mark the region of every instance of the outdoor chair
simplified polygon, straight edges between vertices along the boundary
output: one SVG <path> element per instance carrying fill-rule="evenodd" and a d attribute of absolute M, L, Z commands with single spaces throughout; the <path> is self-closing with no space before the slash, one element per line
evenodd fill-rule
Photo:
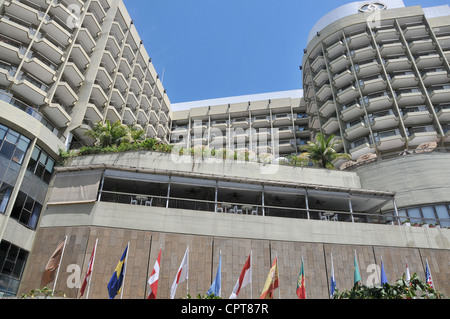
<path fill-rule="evenodd" d="M 132 198 L 130 204 L 135 205 L 139 204 L 138 203 L 138 201 L 137 200 Z"/>
<path fill-rule="evenodd" d="M 251 215 L 258 215 L 258 207 L 257 207 L 251 211 Z"/>

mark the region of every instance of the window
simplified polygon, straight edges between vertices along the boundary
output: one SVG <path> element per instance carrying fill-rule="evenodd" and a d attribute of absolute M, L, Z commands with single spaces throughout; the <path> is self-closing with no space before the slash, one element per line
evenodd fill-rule
<path fill-rule="evenodd" d="M 2 183 L 0 187 L 0 213 L 4 214 L 10 198 L 13 188 L 13 187 L 5 183 Z"/>
<path fill-rule="evenodd" d="M 6 241 L 2 241 L 0 244 L 0 291 L 5 293 L 7 295 L 14 295 L 17 293 L 19 285 L 19 281 L 22 275 L 28 256 L 28 252 Z"/>
<path fill-rule="evenodd" d="M 48 184 L 49 184 L 53 171 L 55 163 L 55 160 L 52 158 L 38 146 L 36 146 L 33 151 L 29 162 L 28 169 L 30 171 L 39 178 Z"/>
<path fill-rule="evenodd" d="M 18 164 L 22 164 L 23 159 L 28 148 L 30 141 L 29 139 L 10 129 L 5 126 L 0 125 L 0 155 L 12 160 Z"/>
<path fill-rule="evenodd" d="M 19 192 L 11 213 L 11 218 L 15 219 L 21 224 L 31 229 L 35 230 L 41 213 L 42 205 L 29 196 L 22 192 Z"/>

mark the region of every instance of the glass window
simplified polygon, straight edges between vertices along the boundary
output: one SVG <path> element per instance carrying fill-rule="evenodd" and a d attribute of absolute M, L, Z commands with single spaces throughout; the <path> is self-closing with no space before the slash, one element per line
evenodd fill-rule
<path fill-rule="evenodd" d="M 422 213 L 426 223 L 429 224 L 433 224 L 437 223 L 435 214 L 434 209 L 432 206 L 427 206 L 429 207 L 422 207 Z"/>
<path fill-rule="evenodd" d="M 20 279 L 28 256 L 28 252 L 16 246 L 4 241 L 2 241 L 0 245 L 0 274 L 6 275 L 16 279 Z"/>
<path fill-rule="evenodd" d="M 10 198 L 13 188 L 13 187 L 5 183 L 3 183 L 0 188 L 0 213 L 4 214 Z"/>
<path fill-rule="evenodd" d="M 29 162 L 28 169 L 39 178 L 48 184 L 50 183 L 50 180 L 54 170 L 55 160 L 52 158 L 38 146 L 36 146 L 33 151 Z"/>
<path fill-rule="evenodd" d="M 449 211 L 445 205 L 439 205 L 435 207 L 437 215 L 440 220 L 440 225 L 444 227 L 450 227 L 450 220 Z"/>
<path fill-rule="evenodd" d="M 11 218 L 16 220 L 23 225 L 28 227 L 34 230 L 35 229 L 42 210 L 42 205 L 34 200 L 32 197 L 28 196 L 23 192 L 19 192 L 13 208 L 11 214 Z"/>
<path fill-rule="evenodd" d="M 12 160 L 19 164 L 22 164 L 23 159 L 28 148 L 30 141 L 29 139 L 10 129 L 4 126 L 0 126 L 0 154 L 7 158 Z"/>
<path fill-rule="evenodd" d="M 422 221 L 422 217 L 419 208 L 410 208 L 412 209 L 408 209 L 408 215 L 410 218 L 411 223 L 421 223 Z"/>

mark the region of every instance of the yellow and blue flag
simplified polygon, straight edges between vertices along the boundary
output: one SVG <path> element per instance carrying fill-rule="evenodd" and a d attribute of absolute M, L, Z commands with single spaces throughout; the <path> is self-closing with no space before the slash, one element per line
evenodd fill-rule
<path fill-rule="evenodd" d="M 107 287 L 110 299 L 114 299 L 117 294 L 121 292 L 123 282 L 125 273 L 126 265 L 126 260 L 128 248 L 128 246 L 127 246 L 110 280 Z"/>

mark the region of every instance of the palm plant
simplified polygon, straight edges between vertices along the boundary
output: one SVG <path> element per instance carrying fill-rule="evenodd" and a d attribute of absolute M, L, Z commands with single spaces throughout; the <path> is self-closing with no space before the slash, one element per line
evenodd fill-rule
<path fill-rule="evenodd" d="M 127 126 L 122 124 L 118 121 L 112 124 L 108 119 L 104 123 L 100 121 L 100 122 L 95 123 L 94 128 L 91 130 L 86 131 L 86 135 L 93 138 L 97 140 L 96 144 L 101 147 L 106 147 L 114 145 L 119 145 L 123 142 L 131 142 L 130 130 Z"/>
<path fill-rule="evenodd" d="M 319 167 L 323 168 L 334 169 L 333 162 L 337 159 L 343 158 L 350 159 L 350 155 L 342 153 L 338 153 L 335 149 L 336 145 L 341 142 L 336 139 L 334 135 L 327 137 L 321 133 L 318 133 L 314 142 L 308 142 L 308 145 L 302 148 L 308 152 L 309 159 L 315 163 Z"/>

